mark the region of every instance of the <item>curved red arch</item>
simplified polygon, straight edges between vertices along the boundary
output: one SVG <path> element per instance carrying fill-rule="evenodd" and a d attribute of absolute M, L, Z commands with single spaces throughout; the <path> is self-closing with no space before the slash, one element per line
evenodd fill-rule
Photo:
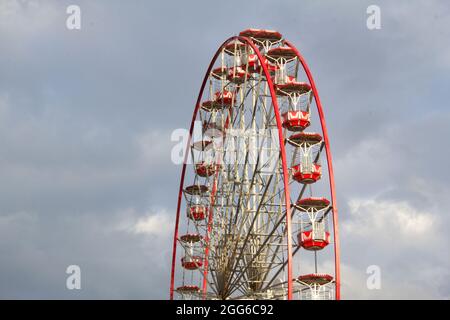
<path fill-rule="evenodd" d="M 287 264 L 288 280 L 288 299 L 292 300 L 292 239 L 290 199 L 288 170 L 283 136 L 281 119 L 273 82 L 267 67 L 259 50 L 249 38 L 240 36 L 233 36 L 223 42 L 214 55 L 209 65 L 203 80 L 199 93 L 191 122 L 187 144 L 185 150 L 188 150 L 191 140 L 195 121 L 206 84 L 213 66 L 223 47 L 233 40 L 239 40 L 249 45 L 254 51 L 258 58 L 263 69 L 264 74 L 267 80 L 275 115 L 278 131 L 283 173 L 283 182 L 285 190 L 286 217 L 288 258 Z M 299 59 L 310 82 L 318 110 L 325 142 L 332 197 L 333 209 L 333 220 L 335 244 L 336 286 L 336 299 L 340 298 L 339 290 L 340 286 L 339 267 L 339 244 L 337 240 L 338 233 L 337 228 L 337 207 L 335 207 L 334 179 L 331 162 L 331 154 L 329 151 L 329 142 L 323 112 L 317 90 L 308 67 L 304 59 L 295 47 L 285 40 L 286 44 L 295 50 L 296 54 Z M 188 153 L 186 151 L 182 169 L 179 190 L 174 235 L 171 273 L 170 290 L 170 299 L 173 299 L 174 285 L 176 265 L 176 256 L 180 211 Z M 204 282 L 204 294 L 206 290 L 206 286 Z"/>
<path fill-rule="evenodd" d="M 307 76 L 312 89 L 320 120 L 324 140 L 326 153 L 330 187 L 332 200 L 333 222 L 335 261 L 335 277 L 336 295 L 336 299 L 340 301 L 340 247 L 338 227 L 338 210 L 337 205 L 332 160 L 327 129 L 323 110 L 317 88 L 308 65 L 305 60 L 296 47 L 291 44 L 288 40 L 284 40 L 285 44 L 293 49 L 303 68 Z"/>

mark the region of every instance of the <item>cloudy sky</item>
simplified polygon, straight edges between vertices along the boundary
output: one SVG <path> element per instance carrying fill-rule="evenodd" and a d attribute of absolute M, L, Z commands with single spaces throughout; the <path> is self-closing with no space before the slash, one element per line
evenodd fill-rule
<path fill-rule="evenodd" d="M 171 131 L 188 126 L 200 83 L 210 58 L 222 41 L 248 27 L 277 29 L 300 49 L 310 65 L 325 109 L 333 153 L 341 223 L 343 299 L 450 298 L 450 232 L 450 170 L 445 159 L 449 158 L 450 117 L 449 100 L 450 76 L 450 5 L 445 1 L 244 1 L 75 1 L 0 0 L 0 298 L 106 298 L 164 299 L 168 297 L 170 250 L 180 167 L 170 163 Z M 73 264 L 80 265 L 82 272 L 82 290 L 66 290 L 66 267 Z M 66 8 L 72 4 L 79 5 L 82 13 L 81 30 L 68 30 Z M 366 9 L 371 3 L 381 7 L 381 30 L 368 30 Z M 366 269 L 371 265 L 380 266 L 382 278 L 381 290 L 368 290 Z"/>

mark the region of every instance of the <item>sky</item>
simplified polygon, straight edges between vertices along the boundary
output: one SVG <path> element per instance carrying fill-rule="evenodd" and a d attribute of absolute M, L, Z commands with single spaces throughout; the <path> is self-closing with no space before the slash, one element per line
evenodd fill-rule
<path fill-rule="evenodd" d="M 448 106 L 450 79 L 450 7 L 447 1 L 264 1 L 88 1 L 38 1 L 0 0 L 0 298 L 33 299 L 168 299 L 170 259 L 178 186 L 181 167 L 170 162 L 172 131 L 189 125 L 202 78 L 212 55 L 225 39 L 249 27 L 278 30 L 300 50 L 308 62 L 320 94 L 327 122 L 333 156 L 339 210 L 342 260 L 342 298 L 347 299 L 450 299 L 449 215 L 450 209 L 450 170 L 445 161 L 449 157 L 450 113 Z M 82 290 L 66 290 L 66 267 L 79 264 L 82 275 Z M 373 3 L 381 8 L 381 30 L 368 30 L 366 8 Z M 68 30 L 66 7 L 77 4 L 81 10 L 81 30 Z M 371 290 L 367 287 L 367 267 L 377 265 L 381 272 L 381 289 Z"/>

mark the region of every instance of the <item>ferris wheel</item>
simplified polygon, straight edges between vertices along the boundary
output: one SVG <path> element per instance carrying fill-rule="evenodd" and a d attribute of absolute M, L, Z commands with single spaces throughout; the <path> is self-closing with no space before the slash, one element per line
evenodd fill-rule
<path fill-rule="evenodd" d="M 176 216 L 170 289 L 170 298 L 193 299 L 340 299 L 339 243 L 337 210 L 330 148 L 324 116 L 318 93 L 308 66 L 298 50 L 278 32 L 271 30 L 248 29 L 225 41 L 216 52 L 205 75 L 194 111 L 181 175 Z"/>

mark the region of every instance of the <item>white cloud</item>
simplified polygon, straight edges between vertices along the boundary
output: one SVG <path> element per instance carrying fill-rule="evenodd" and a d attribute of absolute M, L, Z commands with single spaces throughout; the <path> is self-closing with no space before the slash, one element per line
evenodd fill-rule
<path fill-rule="evenodd" d="M 393 40 L 401 42 L 407 46 L 411 44 L 414 48 L 414 52 L 410 53 L 422 60 L 428 60 L 428 62 L 440 68 L 445 67 L 450 69 L 450 45 L 448 41 L 441 40 L 450 37 L 450 26 L 449 21 L 450 13 L 447 3 L 440 1 L 429 1 L 413 3 L 407 1 L 403 2 L 390 2 L 386 6 L 382 6 L 382 16 L 384 13 L 387 20 L 395 21 L 399 27 L 398 32 L 393 32 L 391 36 Z M 403 59 L 405 53 L 398 52 L 398 58 Z M 435 36 L 437 32 L 440 36 Z M 411 9 L 414 10 L 411 14 Z M 427 19 L 422 18 L 427 16 Z"/>
<path fill-rule="evenodd" d="M 32 36 L 40 33 L 47 29 L 57 20 L 59 15 L 64 18 L 65 14 L 65 8 L 61 6 L 59 11 L 55 3 L 47 1 L 27 0 L 29 1 L 9 0 L 2 0 L 0 3 L 0 33 L 5 36 L 9 34 L 12 38 L 12 32 L 15 36 L 20 35 L 25 35 Z M 59 19 L 63 22 L 64 22 L 64 19 Z M 66 26 L 63 23 L 62 27 Z"/>
<path fill-rule="evenodd" d="M 0 218 L 0 229 L 2 233 L 10 232 L 11 228 L 15 226 L 22 226 L 22 227 L 31 225 L 37 222 L 37 218 L 35 213 L 22 212 L 18 212 L 16 213 L 1 213 Z"/>
<path fill-rule="evenodd" d="M 366 271 L 366 268 L 359 268 L 349 264 L 341 263 L 341 275 L 342 281 L 341 286 L 343 299 L 428 299 L 439 298 L 436 291 L 436 287 L 434 283 L 432 273 L 423 273 L 419 279 L 415 278 L 413 273 L 408 273 L 410 270 L 404 274 L 399 274 L 385 269 L 387 268 L 381 268 L 381 288 L 372 290 L 367 287 L 367 280 L 369 276 Z"/>
<path fill-rule="evenodd" d="M 373 199 L 351 199 L 348 204 L 350 209 L 350 216 L 343 224 L 343 229 L 346 234 L 368 237 L 377 237 L 379 236 L 393 238 L 398 240 L 400 237 L 406 240 L 419 237 L 432 238 L 435 236 L 437 217 L 431 213 L 426 211 L 421 211 L 411 206 L 408 202 L 404 201 L 379 200 Z"/>
<path fill-rule="evenodd" d="M 140 218 L 133 226 L 133 232 L 137 234 L 142 234 L 160 236 L 166 236 L 172 233 L 173 218 L 164 210 L 152 214 L 152 213 L 148 214 L 144 217 Z"/>
<path fill-rule="evenodd" d="M 10 96 L 0 94 L 0 122 L 3 126 L 1 142 L 3 146 L 0 230 L 0 251 L 12 251 L 11 257 L 1 265 L 2 284 L 11 283 L 11 288 L 0 286 L 0 292 L 14 291 L 20 297 L 60 295 L 61 291 L 48 292 L 51 279 L 59 289 L 58 267 L 49 271 L 47 262 L 72 260 L 73 251 L 89 266 L 97 293 L 82 291 L 89 297 L 110 297 L 120 287 L 116 297 L 127 297 L 131 291 L 138 297 L 146 297 L 149 292 L 158 297 L 166 297 L 163 287 L 169 259 L 174 214 L 163 210 L 122 209 L 133 205 L 174 203 L 160 195 L 170 195 L 176 190 L 179 167 L 170 166 L 170 127 L 190 119 L 192 107 L 182 108 L 198 89 L 201 70 L 218 40 L 232 31 L 217 27 L 206 32 L 194 23 L 182 28 L 167 24 L 167 32 L 173 35 L 175 47 L 185 43 L 191 64 L 179 58 L 175 50 L 159 53 L 139 40 L 151 30 L 155 39 L 165 44 L 166 38 L 159 38 L 158 29 L 165 23 L 162 14 L 147 15 L 167 10 L 162 4 L 137 12 L 133 6 L 110 6 L 104 1 L 83 4 L 83 33 L 70 33 L 65 26 L 65 3 L 38 1 L 0 0 L 0 37 L 4 43 L 1 62 L 6 71 L 0 79 Z M 299 14 L 285 16 L 298 2 L 275 7 L 277 14 L 262 9 L 255 22 L 269 21 L 304 50 L 320 86 L 333 137 L 332 144 L 343 155 L 335 164 L 338 191 L 344 204 L 348 194 L 350 210 L 342 210 L 343 274 L 344 298 L 401 297 L 434 296 L 439 283 L 449 283 L 443 276 L 448 268 L 447 234 L 443 231 L 449 206 L 448 171 L 445 165 L 446 144 L 439 137 L 447 137 L 449 117 L 439 99 L 445 97 L 440 78 L 450 65 L 448 15 L 444 4 L 432 2 L 382 4 L 382 31 L 365 31 L 364 10 L 342 6 L 326 11 L 320 4 L 306 5 L 301 24 L 318 23 L 314 12 L 324 13 L 319 23 L 352 34 L 336 42 L 328 31 L 311 34 L 289 33 L 289 27 Z M 373 263 L 383 267 L 383 291 L 367 292 L 365 267 Z M 387 188 L 408 193 L 392 195 L 402 201 L 373 198 Z M 198 30 L 206 41 L 201 47 L 186 40 Z M 183 85 L 174 90 L 162 80 L 172 80 L 175 73 Z M 241 10 L 243 16 L 235 17 L 236 33 L 250 10 Z M 129 141 L 130 130 L 145 130 L 135 140 Z M 34 286 L 20 281 L 29 275 L 39 282 Z M 410 109 L 413 103 L 428 107 L 420 112 Z M 35 214 L 2 215 L 5 212 L 26 212 L 36 210 Z M 55 104 L 52 114 L 41 112 L 45 106 Z M 227 16 L 204 15 L 225 21 Z M 111 279 L 120 279 L 120 285 L 111 286 Z M 131 77 L 137 73 L 159 77 Z M 333 266 L 329 264 L 320 269 L 329 272 Z M 111 124 L 111 130 L 103 129 L 102 124 Z M 435 117 L 423 117 L 430 112 L 436 112 Z M 336 21 L 336 9 L 343 13 Z M 390 128 L 391 122 L 399 124 L 398 128 Z M 161 64 L 161 57 L 171 64 Z M 358 33 L 358 24 L 364 29 Z"/>
<path fill-rule="evenodd" d="M 167 131 L 153 130 L 149 130 L 136 136 L 134 141 L 140 153 L 140 159 L 142 163 L 148 166 L 151 163 L 152 166 L 167 164 L 170 160 L 171 150 L 173 144 L 170 140 L 170 135 Z"/>
<path fill-rule="evenodd" d="M 348 203 L 348 210 L 346 218 L 341 224 L 341 240 L 347 245 L 343 247 L 344 262 L 342 264 L 343 296 L 348 299 L 424 299 L 443 298 L 446 294 L 446 285 L 448 277 L 446 252 L 439 249 L 440 244 L 448 242 L 446 233 L 442 228 L 444 218 L 439 215 L 441 211 L 432 206 L 421 209 L 412 205 L 410 201 L 402 200 L 386 199 L 381 196 L 371 198 L 352 198 Z M 369 290 L 366 285 L 367 275 L 366 268 L 370 265 L 378 265 L 381 270 L 381 290 Z"/>

